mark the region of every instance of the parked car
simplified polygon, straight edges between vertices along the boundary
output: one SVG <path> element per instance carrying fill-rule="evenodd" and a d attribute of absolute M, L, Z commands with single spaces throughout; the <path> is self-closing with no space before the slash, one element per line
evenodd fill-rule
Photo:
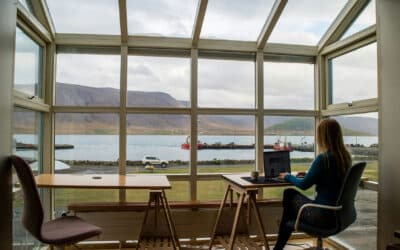
<path fill-rule="evenodd" d="M 160 160 L 160 158 L 152 156 L 144 156 L 142 160 L 142 164 L 145 166 L 156 165 L 162 166 L 160 167 L 165 168 L 168 166 L 168 161 L 164 160 Z"/>

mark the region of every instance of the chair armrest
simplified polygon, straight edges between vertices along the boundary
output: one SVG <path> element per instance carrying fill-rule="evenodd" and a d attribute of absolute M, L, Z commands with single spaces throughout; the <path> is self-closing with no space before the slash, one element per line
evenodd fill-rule
<path fill-rule="evenodd" d="M 318 204 L 312 203 L 308 203 L 306 204 L 305 204 L 299 209 L 295 223 L 294 228 L 295 231 L 298 231 L 298 226 L 300 219 L 302 213 L 304 209 L 308 207 L 312 207 L 326 209 L 330 210 L 335 211 L 342 209 L 342 206 L 333 206 Z"/>

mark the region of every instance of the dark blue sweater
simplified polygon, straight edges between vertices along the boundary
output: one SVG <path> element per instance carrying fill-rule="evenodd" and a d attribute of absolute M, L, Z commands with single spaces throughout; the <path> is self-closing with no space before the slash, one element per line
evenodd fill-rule
<path fill-rule="evenodd" d="M 285 180 L 293 184 L 300 189 L 305 190 L 309 188 L 314 185 L 316 185 L 316 189 L 317 195 L 314 203 L 329 205 L 334 205 L 338 198 L 342 183 L 344 177 L 340 169 L 336 165 L 336 161 L 334 157 L 329 153 L 325 153 L 323 154 L 319 154 L 312 164 L 309 170 L 304 178 L 297 178 L 292 175 L 286 175 Z"/>

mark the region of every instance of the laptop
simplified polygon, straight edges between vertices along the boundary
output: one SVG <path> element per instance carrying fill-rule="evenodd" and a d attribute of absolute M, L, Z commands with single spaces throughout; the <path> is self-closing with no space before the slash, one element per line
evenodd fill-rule
<path fill-rule="evenodd" d="M 255 184 L 272 183 L 285 183 L 286 181 L 278 178 L 279 174 L 286 172 L 291 173 L 290 156 L 290 151 L 264 151 L 264 177 L 260 177 L 256 180 L 254 180 L 250 177 L 241 177 L 245 180 Z"/>

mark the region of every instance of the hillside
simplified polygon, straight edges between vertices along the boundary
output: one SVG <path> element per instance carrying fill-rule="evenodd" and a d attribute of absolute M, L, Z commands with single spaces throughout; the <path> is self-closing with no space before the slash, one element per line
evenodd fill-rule
<path fill-rule="evenodd" d="M 100 114 L 88 113 L 84 114 L 60 113 L 56 115 L 56 134 L 63 134 L 75 133 L 80 134 L 118 134 L 119 128 L 119 114 Z M 120 90 L 110 88 L 96 88 L 64 83 L 57 83 L 56 92 L 56 104 L 62 106 L 119 106 Z M 127 114 L 127 126 L 128 134 L 190 134 L 190 117 L 186 115 L 179 115 Z M 200 134 L 254 134 L 255 128 L 255 122 L 253 117 L 200 115 L 198 125 Z M 313 119 L 305 118 L 277 116 L 266 116 L 264 120 L 266 134 L 305 135 L 311 135 L 315 132 Z M 168 94 L 159 92 L 128 91 L 127 95 L 128 101 L 128 106 L 141 107 L 187 107 L 190 102 L 177 100 Z M 377 119 L 365 117 L 337 117 L 338 121 L 342 124 L 346 135 L 377 136 Z M 22 133 L 30 131 L 28 124 L 33 124 L 33 113 L 15 112 L 15 133 Z"/>

